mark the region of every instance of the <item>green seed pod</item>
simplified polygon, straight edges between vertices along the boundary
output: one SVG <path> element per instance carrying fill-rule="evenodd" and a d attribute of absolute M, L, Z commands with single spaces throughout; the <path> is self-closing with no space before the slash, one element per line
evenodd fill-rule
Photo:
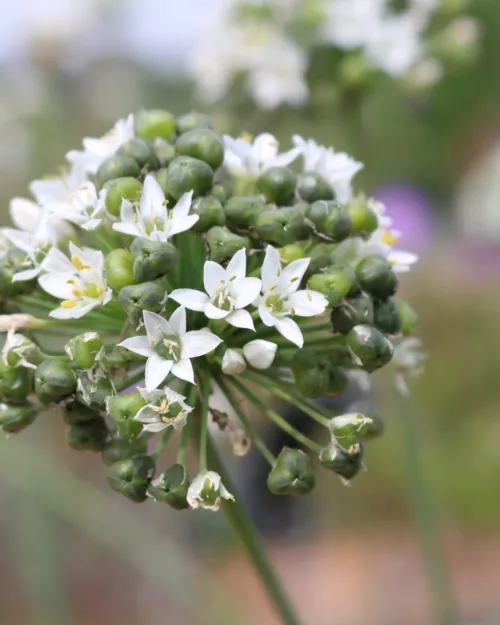
<path fill-rule="evenodd" d="M 364 293 L 359 295 L 345 298 L 341 303 L 332 309 L 331 314 L 331 320 L 334 330 L 341 333 L 348 333 L 354 327 L 359 324 L 372 324 L 374 315 L 373 304 L 371 297 Z"/>
<path fill-rule="evenodd" d="M 328 368 L 324 366 L 307 367 L 307 369 L 301 365 L 292 367 L 294 374 L 296 385 L 301 394 L 306 397 L 312 398 L 325 396 L 329 388 L 330 378 Z"/>
<path fill-rule="evenodd" d="M 315 290 L 320 292 L 326 296 L 330 306 L 337 306 L 348 294 L 356 281 L 355 275 L 352 269 L 348 266 L 333 266 L 328 268 L 325 272 L 313 275 L 308 281 L 308 286 L 311 290 Z"/>
<path fill-rule="evenodd" d="M 322 465 L 328 469 L 332 470 L 344 480 L 349 481 L 358 474 L 363 466 L 364 449 L 361 443 L 357 443 L 346 450 L 336 442 L 332 442 L 329 446 L 323 449 L 320 453 L 319 458 Z"/>
<path fill-rule="evenodd" d="M 153 143 L 142 137 L 134 137 L 124 144 L 117 150 L 116 154 L 120 156 L 130 156 L 138 163 L 141 169 L 146 168 L 150 171 L 158 168 L 159 164 Z"/>
<path fill-rule="evenodd" d="M 141 170 L 140 166 L 132 157 L 124 155 L 118 155 L 106 159 L 100 166 L 96 174 L 96 183 L 99 189 L 103 188 L 104 184 L 109 181 L 112 180 L 125 177 L 131 177 L 135 178 L 139 177 Z"/>
<path fill-rule="evenodd" d="M 117 291 L 125 287 L 136 283 L 133 271 L 133 266 L 134 262 L 131 253 L 125 249 L 114 249 L 105 257 L 104 272 L 108 286 Z"/>
<path fill-rule="evenodd" d="M 177 154 L 189 156 L 207 163 L 215 172 L 222 164 L 224 159 L 224 146 L 221 136 L 212 129 L 197 128 L 184 133 L 178 137 L 175 146 Z"/>
<path fill-rule="evenodd" d="M 35 405 L 31 403 L 17 404 L 12 404 L 0 402 L 0 428 L 6 433 L 16 433 L 24 429 L 33 423 L 38 413 L 38 411 Z"/>
<path fill-rule="evenodd" d="M 329 367 L 329 379 L 328 390 L 326 394 L 329 396 L 337 396 L 343 393 L 347 388 L 349 384 L 349 380 L 347 375 L 345 371 L 338 367 Z"/>
<path fill-rule="evenodd" d="M 165 167 L 160 169 L 154 174 L 157 181 L 166 197 L 168 197 L 168 169 L 169 168 Z"/>
<path fill-rule="evenodd" d="M 293 363 L 299 351 L 299 348 L 293 347 L 289 347 L 283 348 L 279 347 L 276 353 L 273 365 L 277 366 L 281 366 L 288 367 Z"/>
<path fill-rule="evenodd" d="M 199 219 L 192 228 L 193 231 L 198 232 L 205 232 L 214 226 L 224 226 L 226 218 L 224 209 L 220 201 L 216 198 L 212 196 L 196 198 L 193 202 L 191 208 L 191 214 L 199 214 Z"/>
<path fill-rule="evenodd" d="M 231 183 L 225 181 L 214 184 L 211 190 L 211 195 L 219 200 L 223 205 L 232 197 L 233 193 L 233 189 Z"/>
<path fill-rule="evenodd" d="M 86 450 L 98 452 L 103 450 L 106 444 L 106 440 L 108 436 L 108 429 L 104 420 L 102 417 L 97 416 L 93 419 L 68 426 L 66 433 L 66 440 L 69 446 L 76 450 Z"/>
<path fill-rule="evenodd" d="M 399 315 L 401 323 L 401 331 L 404 336 L 410 335 L 414 333 L 417 327 L 418 322 L 418 318 L 417 314 L 409 304 L 403 300 L 399 299 L 394 299 Z"/>
<path fill-rule="evenodd" d="M 131 252 L 133 260 L 133 274 L 136 281 L 139 282 L 151 281 L 164 276 L 174 267 L 177 260 L 177 249 L 170 242 L 154 241 L 148 239 L 136 238 L 132 244 L 131 248 Z"/>
<path fill-rule="evenodd" d="M 5 364 L 0 358 L 0 396 L 8 401 L 21 402 L 26 400 L 27 396 L 31 393 L 33 386 L 33 370 L 25 367 L 12 367 Z"/>
<path fill-rule="evenodd" d="M 266 210 L 259 215 L 255 224 L 254 228 L 259 237 L 263 240 L 283 246 L 293 243 L 308 236 L 309 230 L 306 224 L 306 220 L 302 212 L 294 207 L 287 207 L 276 209 Z"/>
<path fill-rule="evenodd" d="M 386 300 L 375 300 L 374 305 L 374 324 L 377 329 L 386 334 L 393 335 L 400 334 L 402 329 L 401 318 L 396 304 L 393 300 L 390 299 Z"/>
<path fill-rule="evenodd" d="M 105 183 L 103 188 L 106 190 L 106 195 L 105 202 L 106 210 L 113 216 L 119 217 L 123 198 L 133 202 L 139 202 L 142 192 L 142 185 L 140 181 L 132 177 L 122 177 L 120 178 L 116 178 Z"/>
<path fill-rule="evenodd" d="M 44 404 L 56 403 L 67 397 L 75 392 L 77 383 L 76 375 L 65 361 L 57 359 L 41 362 L 35 372 L 35 391 L 38 398 Z"/>
<path fill-rule="evenodd" d="M 387 364 L 392 358 L 394 350 L 392 343 L 377 329 L 369 325 L 357 325 L 351 329 L 347 337 L 347 344 L 354 355 L 359 361 L 364 369 L 370 372 L 375 370 Z"/>
<path fill-rule="evenodd" d="M 155 463 L 152 457 L 147 455 L 141 454 L 115 463 L 109 467 L 108 471 L 107 480 L 110 487 L 135 502 L 142 502 L 146 500 L 148 488 L 155 471 Z"/>
<path fill-rule="evenodd" d="M 25 281 L 12 281 L 14 274 L 33 267 L 32 263 L 26 253 L 16 248 L 10 248 L 0 259 L 0 295 L 5 298 L 29 292 L 33 290 L 36 284 L 36 279 Z"/>
<path fill-rule="evenodd" d="M 156 478 L 152 480 L 147 492 L 149 496 L 158 501 L 165 502 L 173 508 L 179 510 L 189 508 L 187 501 L 187 493 L 189 486 L 189 481 L 186 469 L 183 465 L 175 464 L 162 473 Z"/>
<path fill-rule="evenodd" d="M 277 458 L 273 468 L 269 474 L 267 480 L 267 485 L 271 493 L 278 495 L 280 494 L 287 495 L 309 494 L 314 488 L 315 484 L 315 476 L 310 464 L 309 457 L 302 450 L 284 447 Z"/>
<path fill-rule="evenodd" d="M 11 344 L 8 350 L 3 353 L 3 357 L 9 367 L 13 367 L 33 365 L 38 365 L 43 359 L 42 353 L 39 347 L 31 340 L 19 334 L 15 334 L 12 338 Z"/>
<path fill-rule="evenodd" d="M 183 194 L 192 190 L 194 198 L 207 193 L 212 186 L 213 180 L 213 171 L 211 167 L 203 161 L 187 156 L 178 156 L 168 165 L 168 189 L 169 193 L 175 200 L 179 200 Z"/>
<path fill-rule="evenodd" d="M 92 380 L 86 374 L 78 375 L 77 390 L 77 399 L 83 404 L 96 410 L 105 410 L 107 398 L 115 393 L 113 386 L 109 378 L 101 378 L 96 381 Z"/>
<path fill-rule="evenodd" d="M 126 287 L 121 290 L 118 295 L 118 299 L 125 311 L 130 322 L 135 326 L 140 322 L 144 309 L 153 312 L 159 312 L 162 310 L 166 300 L 166 291 L 159 283 L 150 281 L 135 285 Z"/>
<path fill-rule="evenodd" d="M 258 190 L 265 196 L 268 202 L 280 205 L 288 204 L 293 199 L 297 182 L 297 178 L 294 172 L 289 167 L 271 167 L 261 174 L 257 181 Z"/>
<path fill-rule="evenodd" d="M 97 359 L 103 355 L 103 343 L 101 338 L 97 332 L 87 332 L 86 333 L 78 335 L 69 339 L 64 348 L 71 362 L 81 369 L 91 369 L 95 364 Z"/>
<path fill-rule="evenodd" d="M 367 237 L 378 228 L 378 218 L 374 211 L 370 208 L 366 196 L 361 194 L 351 200 L 347 207 L 347 212 L 351 220 L 352 226 L 351 236 L 355 236 Z"/>
<path fill-rule="evenodd" d="M 361 260 L 356 267 L 356 274 L 357 280 L 362 289 L 376 297 L 381 299 L 385 299 L 392 296 L 397 291 L 398 281 L 396 275 L 390 262 L 382 256 L 376 255 L 370 255 Z"/>
<path fill-rule="evenodd" d="M 317 231 L 328 236 L 335 242 L 340 242 L 346 239 L 351 233 L 352 224 L 346 210 L 334 201 L 319 200 L 310 205 L 307 214 L 308 219 L 313 223 Z"/>
<path fill-rule="evenodd" d="M 175 119 L 173 115 L 167 111 L 161 110 L 142 110 L 134 116 L 135 126 L 135 135 L 152 141 L 157 138 L 161 138 L 170 141 L 173 137 L 175 133 Z"/>
<path fill-rule="evenodd" d="M 281 258 L 287 263 L 290 263 L 300 259 L 305 258 L 306 254 L 301 244 L 299 243 L 292 243 L 283 247 L 278 250 Z"/>
<path fill-rule="evenodd" d="M 81 423 L 95 419 L 97 415 L 95 410 L 83 405 L 77 401 L 69 401 L 64 404 L 63 413 L 63 420 L 68 425 L 74 425 L 78 423 Z"/>
<path fill-rule="evenodd" d="M 385 429 L 385 425 L 384 420 L 374 403 L 368 400 L 359 400 L 349 405 L 348 409 L 352 412 L 358 412 L 364 415 L 371 420 L 371 421 L 361 435 L 361 439 L 369 439 L 378 437 L 382 435 Z"/>
<path fill-rule="evenodd" d="M 212 129 L 213 127 L 209 116 L 205 114 L 196 112 L 191 112 L 178 117 L 176 121 L 177 131 L 180 134 L 186 133 L 194 129 L 200 128 L 201 129 Z"/>
<path fill-rule="evenodd" d="M 330 184 L 320 175 L 314 172 L 305 172 L 298 177 L 297 191 L 300 198 L 305 201 L 311 203 L 321 200 L 334 200 L 334 195 L 333 190 Z"/>
<path fill-rule="evenodd" d="M 225 227 L 214 226 L 206 233 L 206 239 L 210 250 L 209 259 L 215 262 L 220 263 L 231 258 L 238 251 L 243 248 L 248 250 L 251 249 L 251 243 L 249 238 L 240 236 L 233 233 Z"/>
<path fill-rule="evenodd" d="M 372 422 L 370 418 L 360 413 L 349 413 L 333 417 L 329 423 L 330 430 L 337 441 L 344 449 L 349 449 L 358 442 L 367 433 Z"/>
<path fill-rule="evenodd" d="M 176 157 L 176 153 L 175 146 L 167 141 L 161 138 L 156 138 L 153 143 L 156 156 L 158 163 L 161 168 L 166 168 L 170 163 Z"/>
<path fill-rule="evenodd" d="M 119 439 L 114 439 L 107 442 L 102 452 L 102 458 L 105 465 L 110 466 L 116 463 L 138 455 L 143 455 L 147 453 L 147 439 L 143 437 L 130 441 Z"/>
<path fill-rule="evenodd" d="M 242 229 L 247 229 L 254 225 L 259 216 L 266 208 L 266 206 L 259 196 L 250 196 L 234 196 L 227 201 L 224 207 L 226 215 L 227 223 L 231 226 Z"/>
<path fill-rule="evenodd" d="M 125 394 L 112 396 L 107 399 L 107 413 L 116 423 L 119 435 L 128 440 L 136 439 L 142 430 L 142 423 L 134 420 L 138 412 L 146 403 L 139 392 Z"/>

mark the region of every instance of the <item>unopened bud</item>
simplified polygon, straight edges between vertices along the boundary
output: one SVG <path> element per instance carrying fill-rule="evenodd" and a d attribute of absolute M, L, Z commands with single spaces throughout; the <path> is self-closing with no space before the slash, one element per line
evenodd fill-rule
<path fill-rule="evenodd" d="M 107 159 L 101 164 L 96 174 L 96 182 L 99 189 L 103 188 L 108 181 L 120 178 L 129 177 L 138 178 L 141 172 L 141 169 L 139 165 L 132 157 L 123 155 L 118 155 Z"/>
<path fill-rule="evenodd" d="M 172 139 L 175 133 L 176 124 L 174 116 L 170 112 L 163 110 L 142 110 L 134 116 L 135 128 L 135 132 L 136 136 L 143 137 L 150 140 L 153 140 L 159 137 L 168 141 Z"/>
<path fill-rule="evenodd" d="M 134 262 L 131 254 L 128 250 L 122 249 L 114 249 L 105 257 L 104 272 L 105 278 L 107 283 L 113 290 L 118 291 L 127 286 L 133 285 L 138 281 L 135 279 L 133 270 Z"/>
<path fill-rule="evenodd" d="M 294 195 L 297 182 L 297 176 L 289 167 L 271 167 L 261 174 L 257 182 L 258 189 L 265 197 L 268 202 L 280 205 L 285 205 L 292 201 Z"/>
<path fill-rule="evenodd" d="M 247 229 L 254 225 L 260 213 L 261 213 L 267 208 L 260 196 L 254 195 L 246 196 L 234 196 L 227 200 L 224 207 L 228 224 L 239 229 Z"/>
<path fill-rule="evenodd" d="M 394 351 L 393 345 L 380 331 L 373 327 L 368 325 L 357 325 L 351 330 L 347 336 L 347 344 L 355 358 L 366 371 L 373 371 L 387 364 L 392 358 Z"/>
<path fill-rule="evenodd" d="M 168 192 L 175 200 L 179 200 L 185 192 L 193 191 L 193 197 L 197 197 L 208 192 L 212 185 L 213 181 L 213 171 L 211 167 L 203 161 L 187 156 L 178 156 L 168 165 Z"/>
<path fill-rule="evenodd" d="M 211 129 L 201 128 L 196 128 L 180 135 L 176 141 L 175 146 L 177 154 L 192 157 L 206 163 L 214 170 L 218 169 L 221 166 L 224 159 L 224 145 L 221 136 L 215 131 Z"/>
<path fill-rule="evenodd" d="M 104 463 L 108 466 L 120 461 L 125 460 L 133 456 L 142 455 L 147 454 L 147 439 L 143 437 L 130 441 L 119 439 L 109 440 L 102 451 L 102 458 Z"/>
<path fill-rule="evenodd" d="M 277 350 L 277 344 L 261 339 L 256 339 L 243 346 L 243 354 L 245 358 L 251 366 L 257 369 L 262 370 L 268 369 L 273 363 Z"/>
<path fill-rule="evenodd" d="M 132 244 L 131 248 L 131 252 L 133 260 L 133 277 L 139 283 L 147 281 L 151 281 L 164 276 L 172 269 L 177 261 L 177 249 L 170 242 L 156 241 L 140 238 L 136 238 Z"/>
<path fill-rule="evenodd" d="M 144 454 L 140 454 L 115 463 L 110 466 L 108 470 L 107 481 L 112 489 L 122 494 L 134 502 L 142 502 L 146 500 L 147 496 L 147 490 L 150 484 L 155 471 L 155 463 L 152 457 Z"/>
<path fill-rule="evenodd" d="M 94 419 L 80 422 L 69 426 L 66 431 L 66 440 L 69 446 L 76 450 L 86 450 L 98 452 L 103 450 L 105 446 L 108 433 L 108 429 L 103 418 L 97 415 Z"/>
<path fill-rule="evenodd" d="M 179 510 L 185 509 L 190 507 L 187 501 L 187 495 L 189 486 L 189 482 L 187 472 L 184 466 L 180 464 L 175 464 L 152 480 L 147 491 L 148 495 L 157 501 L 166 503 L 173 508 Z"/>
<path fill-rule="evenodd" d="M 117 429 L 120 436 L 128 440 L 132 440 L 136 438 L 142 430 L 142 424 L 134 419 L 137 413 L 147 404 L 139 392 L 119 395 L 108 397 L 106 408 L 109 415 L 116 423 Z"/>
<path fill-rule="evenodd" d="M 46 405 L 52 402 L 58 402 L 72 394 L 76 391 L 77 380 L 75 374 L 68 364 L 62 360 L 56 359 L 42 362 L 37 368 L 35 372 L 35 391 L 39 400 Z"/>
<path fill-rule="evenodd" d="M 334 195 L 333 190 L 330 184 L 320 175 L 314 172 L 305 172 L 299 177 L 298 181 L 297 192 L 301 199 L 307 202 L 312 203 L 319 200 L 334 200 Z"/>
<path fill-rule="evenodd" d="M 224 354 L 222 362 L 222 371 L 227 375 L 238 375 L 246 370 L 246 365 L 245 360 L 241 354 L 237 351 L 233 349 L 227 349 Z"/>
<path fill-rule="evenodd" d="M 267 484 L 270 491 L 274 494 L 294 495 L 310 493 L 314 489 L 315 483 L 315 476 L 310 464 L 309 456 L 301 450 L 284 447 L 277 458 L 273 468 L 269 474 L 267 480 Z"/>
<path fill-rule="evenodd" d="M 139 284 L 126 287 L 119 292 L 118 299 L 125 311 L 130 322 L 136 327 L 143 316 L 143 311 L 147 310 L 151 312 L 160 312 L 163 308 L 167 297 L 165 289 L 157 282 L 150 281 Z"/>
<path fill-rule="evenodd" d="M 353 445 L 348 449 L 344 449 L 341 445 L 334 441 L 320 452 L 319 458 L 322 465 L 327 468 L 333 471 L 347 482 L 357 475 L 363 466 L 363 447 L 361 443 L 357 443 Z"/>
<path fill-rule="evenodd" d="M 153 143 L 150 141 L 142 137 L 134 137 L 124 144 L 117 150 L 116 155 L 120 156 L 123 155 L 132 157 L 137 162 L 141 169 L 146 168 L 150 171 L 158 168 L 159 164 L 156 155 Z"/>
<path fill-rule="evenodd" d="M 16 433 L 24 429 L 33 423 L 38 413 L 38 411 L 35 405 L 31 403 L 15 404 L 0 402 L 0 428 L 6 433 Z"/>
<path fill-rule="evenodd" d="M 96 361 L 101 359 L 104 354 L 103 343 L 101 338 L 97 332 L 87 332 L 71 338 L 66 344 L 64 348 L 71 362 L 81 369 L 91 369 L 96 363 Z"/>

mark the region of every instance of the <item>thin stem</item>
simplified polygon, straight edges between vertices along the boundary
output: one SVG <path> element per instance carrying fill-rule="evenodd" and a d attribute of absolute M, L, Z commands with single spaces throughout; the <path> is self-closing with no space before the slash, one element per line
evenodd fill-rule
<path fill-rule="evenodd" d="M 200 375 L 201 379 L 202 400 L 201 411 L 200 434 L 199 466 L 200 472 L 205 472 L 207 469 L 207 455 L 208 433 L 208 420 L 209 406 L 210 384 L 210 380 L 208 372 L 203 371 Z"/>

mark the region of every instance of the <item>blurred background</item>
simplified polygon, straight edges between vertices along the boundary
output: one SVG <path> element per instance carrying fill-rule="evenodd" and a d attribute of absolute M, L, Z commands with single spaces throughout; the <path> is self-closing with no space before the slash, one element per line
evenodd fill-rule
<path fill-rule="evenodd" d="M 0 26 L 0 175 L 1 223 L 7 224 L 9 198 L 27 195 L 28 182 L 60 167 L 67 150 L 79 146 L 82 136 L 101 136 L 117 119 L 141 107 L 166 108 L 176 114 L 193 109 L 211 112 L 219 129 L 229 133 L 270 131 L 288 148 L 294 133 L 346 152 L 365 164 L 356 185 L 384 202 L 402 235 L 401 247 L 420 255 L 420 264 L 402 279 L 404 296 L 420 314 L 419 334 L 429 357 L 422 377 L 412 381 L 410 398 L 398 397 L 391 371 L 374 375 L 373 391 L 386 425 L 385 434 L 367 447 L 367 470 L 347 489 L 333 475 L 322 473 L 314 496 L 299 502 L 265 496 L 260 466 L 253 456 L 230 460 L 230 467 L 305 625 L 419 625 L 439 623 L 495 624 L 500 622 L 500 466 L 500 386 L 500 289 L 500 2 L 496 0 L 443 0 L 440 15 L 418 28 L 420 54 L 402 71 L 368 62 L 359 43 L 342 44 L 332 38 L 319 42 L 313 35 L 322 11 L 340 0 L 245 3 L 237 17 L 254 29 L 249 40 L 246 26 L 228 23 L 228 3 L 221 0 L 21 0 L 3 5 Z M 135 506 L 107 488 L 101 463 L 66 448 L 62 421 L 49 413 L 26 432 L 0 444 L 0 622 L 4 625 L 250 624 L 274 625 L 277 621 L 253 571 L 220 516 L 211 513 L 181 514 L 159 505 Z M 413 36 L 398 24 L 396 41 L 381 41 L 382 50 L 402 50 Z M 361 8 L 336 24 L 343 34 L 351 32 L 354 21 L 368 19 Z M 411 2 L 392 2 L 394 12 L 404 12 Z"/>

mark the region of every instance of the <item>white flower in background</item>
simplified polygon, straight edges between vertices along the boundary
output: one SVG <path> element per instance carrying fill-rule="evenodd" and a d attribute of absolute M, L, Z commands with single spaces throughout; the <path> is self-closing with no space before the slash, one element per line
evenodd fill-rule
<path fill-rule="evenodd" d="M 246 362 L 241 353 L 233 349 L 227 349 L 223 356 L 222 365 L 222 371 L 227 375 L 238 375 L 246 370 Z"/>
<path fill-rule="evenodd" d="M 418 256 L 415 254 L 410 252 L 399 250 L 392 250 L 388 253 L 387 258 L 392 265 L 395 272 L 398 273 L 409 272 L 411 268 L 418 260 Z"/>
<path fill-rule="evenodd" d="M 189 214 L 192 198 L 192 191 L 183 194 L 172 210 L 167 209 L 167 202 L 163 191 L 153 175 L 149 173 L 145 180 L 139 206 L 135 206 L 127 200 L 122 201 L 120 216 L 120 221 L 113 224 L 113 229 L 122 233 L 155 241 L 166 241 L 172 236 L 190 229 L 198 221 L 199 215 Z"/>
<path fill-rule="evenodd" d="M 209 319 L 223 319 L 233 326 L 241 328 L 254 329 L 254 325 L 251 315 L 244 308 L 254 301 L 261 289 L 261 279 L 246 276 L 246 250 L 243 248 L 236 252 L 228 264 L 226 269 L 213 261 L 206 261 L 204 267 L 204 285 L 206 293 L 191 289 L 177 289 L 172 292 L 169 297 L 188 309 L 204 313 Z"/>
<path fill-rule="evenodd" d="M 324 41 L 342 49 L 351 49 L 363 47 L 373 31 L 378 25 L 384 13 L 386 0 L 331 0 L 325 4 L 325 18 L 322 31 Z"/>
<path fill-rule="evenodd" d="M 395 348 L 392 362 L 396 368 L 395 384 L 398 390 L 402 395 L 409 395 L 409 389 L 407 383 L 407 377 L 418 377 L 423 372 L 423 368 L 426 357 L 422 348 L 422 343 L 417 337 L 409 337 L 403 339 Z"/>
<path fill-rule="evenodd" d="M 86 249 L 82 250 L 70 242 L 69 246 L 71 260 L 55 248 L 51 249 L 41 264 L 42 271 L 48 272 L 39 278 L 39 284 L 45 291 L 57 298 L 63 300 L 58 308 L 50 312 L 49 316 L 59 319 L 73 319 L 82 317 L 95 307 L 107 304 L 112 298 L 112 290 L 108 288 L 103 274 L 104 268 L 104 256 L 101 251 Z"/>
<path fill-rule="evenodd" d="M 294 316 L 309 317 L 319 315 L 325 311 L 327 304 L 327 299 L 321 293 L 307 289 L 298 291 L 300 284 L 310 262 L 309 258 L 297 260 L 289 264 L 282 270 L 279 254 L 275 248 L 268 245 L 262 268 L 262 293 L 258 299 L 258 309 L 261 320 L 267 326 L 273 326 L 286 338 L 301 348 L 303 344 L 303 336 L 298 324 L 289 317 Z"/>
<path fill-rule="evenodd" d="M 280 166 L 288 166 L 299 154 L 299 150 L 295 148 L 280 154 L 278 152 L 279 144 L 276 138 L 270 133 L 261 133 L 252 141 L 242 138 L 235 139 L 227 135 L 224 135 L 225 152 L 224 163 L 225 166 L 233 175 L 257 177 L 271 167 Z"/>
<path fill-rule="evenodd" d="M 194 372 L 190 359 L 208 354 L 214 350 L 223 340 L 208 331 L 186 331 L 186 309 L 181 305 L 172 315 L 169 320 L 153 312 L 144 311 L 143 316 L 147 336 L 138 336 L 127 339 L 118 345 L 147 358 L 145 373 L 146 390 L 152 390 L 158 387 L 170 372 L 177 377 L 194 384 Z"/>
<path fill-rule="evenodd" d="M 13 246 L 26 253 L 26 258 L 22 266 L 27 268 L 14 274 L 12 278 L 12 282 L 31 280 L 39 275 L 41 271 L 41 264 L 50 248 L 50 243 L 48 243 L 43 235 L 43 239 L 38 239 L 35 234 L 14 229 L 9 228 L 5 228 L 0 231 Z M 49 226 L 44 224 L 38 229 L 41 234 L 44 228 Z"/>
<path fill-rule="evenodd" d="M 72 166 L 63 175 L 34 180 L 30 183 L 29 187 L 38 204 L 43 205 L 47 202 L 67 202 L 70 195 L 82 185 L 87 182 L 88 178 L 86 171 L 82 166 L 77 164 Z"/>
<path fill-rule="evenodd" d="M 106 190 L 101 190 L 98 195 L 95 185 L 91 181 L 86 181 L 72 192 L 63 200 L 45 200 L 43 204 L 44 208 L 51 214 L 62 220 L 66 220 L 79 226 L 86 230 L 93 230 L 99 226 L 105 213 L 105 204 Z"/>
<path fill-rule="evenodd" d="M 222 499 L 234 501 L 234 497 L 227 490 L 222 483 L 221 477 L 213 471 L 205 471 L 195 477 L 189 487 L 187 494 L 187 501 L 190 507 L 194 509 L 201 508 L 213 511 L 219 510 Z"/>
<path fill-rule="evenodd" d="M 182 429 L 186 423 L 187 416 L 194 409 L 184 402 L 187 398 L 167 387 L 162 390 L 156 389 L 149 391 L 143 388 L 138 388 L 139 393 L 147 403 L 144 407 L 140 409 L 134 418 L 144 424 L 143 431 L 155 432 L 159 432 L 171 426 L 177 430 Z"/>
<path fill-rule="evenodd" d="M 272 364 L 276 355 L 277 347 L 275 343 L 261 339 L 256 339 L 244 345 L 243 350 L 243 354 L 248 363 L 253 367 L 260 370 L 268 369 Z"/>

